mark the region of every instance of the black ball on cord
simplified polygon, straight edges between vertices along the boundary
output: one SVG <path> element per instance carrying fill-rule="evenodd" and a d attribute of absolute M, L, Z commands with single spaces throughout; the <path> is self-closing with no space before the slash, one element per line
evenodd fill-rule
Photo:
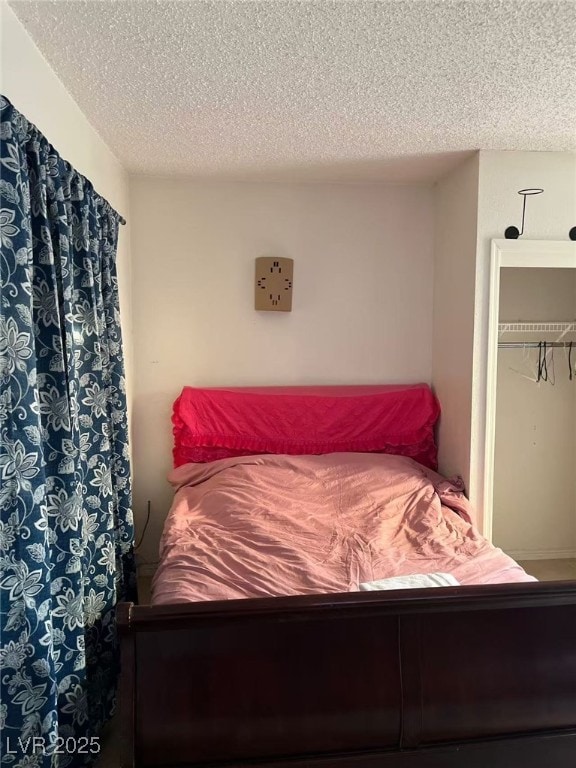
<path fill-rule="evenodd" d="M 576 241 L 576 226 L 575 226 L 571 228 L 569 232 L 569 236 L 570 240 L 575 241 Z"/>
<path fill-rule="evenodd" d="M 511 226 L 506 228 L 505 233 L 505 238 L 508 239 L 518 239 L 520 233 L 518 228 L 514 226 Z"/>

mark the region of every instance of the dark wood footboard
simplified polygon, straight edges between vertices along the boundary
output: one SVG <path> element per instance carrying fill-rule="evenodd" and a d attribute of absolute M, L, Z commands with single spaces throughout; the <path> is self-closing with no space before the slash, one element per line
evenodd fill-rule
<path fill-rule="evenodd" d="M 156 606 L 119 605 L 118 616 L 122 655 L 121 712 L 124 746 L 122 767 L 197 766 L 237 766 L 334 768 L 453 768 L 573 768 L 576 764 L 576 581 L 359 593 Z"/>

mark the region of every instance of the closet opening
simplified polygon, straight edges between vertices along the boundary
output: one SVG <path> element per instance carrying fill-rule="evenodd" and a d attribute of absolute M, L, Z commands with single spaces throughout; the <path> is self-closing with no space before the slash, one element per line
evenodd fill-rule
<path fill-rule="evenodd" d="M 576 580 L 576 243 L 568 241 L 524 241 L 492 240 L 488 310 L 488 343 L 486 365 L 486 395 L 482 527 L 484 535 L 523 565 L 528 572 L 542 580 Z"/>
<path fill-rule="evenodd" d="M 548 580 L 576 579 L 576 269 L 558 268 L 503 267 L 500 272 L 494 461 L 493 517 L 492 540 L 538 578 Z"/>

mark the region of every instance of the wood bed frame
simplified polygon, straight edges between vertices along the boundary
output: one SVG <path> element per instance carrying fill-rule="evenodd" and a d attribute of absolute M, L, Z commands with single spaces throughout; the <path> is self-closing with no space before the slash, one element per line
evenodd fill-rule
<path fill-rule="evenodd" d="M 454 768 L 574 768 L 576 764 L 576 581 L 339 594 L 150 606 L 119 605 L 118 616 L 122 658 L 121 705 L 124 768 L 259 766 L 263 768 Z"/>

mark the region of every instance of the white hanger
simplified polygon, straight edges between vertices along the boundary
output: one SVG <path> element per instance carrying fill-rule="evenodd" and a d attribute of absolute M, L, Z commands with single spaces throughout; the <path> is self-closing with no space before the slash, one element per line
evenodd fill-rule
<path fill-rule="evenodd" d="M 535 371 L 529 375 L 521 370 L 515 368 L 510 365 L 508 369 L 526 379 L 535 383 L 540 383 L 538 379 L 538 369 L 536 364 Z M 522 360 L 521 362 L 523 366 L 527 366 L 531 362 L 530 357 L 530 351 L 523 345 L 522 352 Z"/>

